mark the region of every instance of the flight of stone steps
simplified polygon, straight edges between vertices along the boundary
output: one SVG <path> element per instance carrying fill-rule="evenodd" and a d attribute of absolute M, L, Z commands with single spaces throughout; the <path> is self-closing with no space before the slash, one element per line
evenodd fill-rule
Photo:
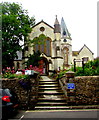
<path fill-rule="evenodd" d="M 46 76 L 42 76 L 42 80 L 39 81 L 39 94 L 38 92 L 39 96 L 38 101 L 35 107 L 35 110 L 53 110 L 64 109 L 68 109 L 66 102 L 66 99 L 63 92 L 60 87 L 58 83 L 58 81 L 54 80 L 51 79 Z"/>

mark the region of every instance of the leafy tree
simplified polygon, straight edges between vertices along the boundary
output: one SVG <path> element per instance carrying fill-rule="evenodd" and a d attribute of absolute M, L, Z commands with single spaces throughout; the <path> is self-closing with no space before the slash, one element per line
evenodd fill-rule
<path fill-rule="evenodd" d="M 41 55 L 40 51 L 35 52 L 35 50 L 33 55 L 30 54 L 30 55 L 29 59 L 25 62 L 27 65 L 28 68 L 30 65 L 35 66 L 39 66 L 38 62 L 41 60 L 40 54 Z"/>
<path fill-rule="evenodd" d="M 41 45 L 45 43 L 45 41 L 47 38 L 44 34 L 40 34 L 39 37 L 35 37 L 34 39 L 30 41 L 30 44 L 33 43 L 33 45 L 37 45 L 35 44 Z"/>
<path fill-rule="evenodd" d="M 5 67 L 9 66 L 9 67 L 13 66 L 13 60 L 18 57 L 17 56 L 16 51 L 17 53 L 17 51 L 22 49 L 22 46 L 20 45 L 20 41 L 25 41 L 25 43 L 28 39 L 28 35 L 31 31 L 34 24 L 35 24 L 35 20 L 33 16 L 31 19 L 28 15 L 28 14 L 27 10 L 24 10 L 21 5 L 20 5 L 16 3 L 13 3 L 4 2 L 0 3 L 0 4 L 2 7 L 2 66 Z"/>

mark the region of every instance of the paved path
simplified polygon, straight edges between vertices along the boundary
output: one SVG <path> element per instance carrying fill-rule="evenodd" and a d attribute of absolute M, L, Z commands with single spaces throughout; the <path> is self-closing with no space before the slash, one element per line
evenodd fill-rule
<path fill-rule="evenodd" d="M 44 80 L 52 80 L 47 76 L 42 76 L 40 77 Z"/>

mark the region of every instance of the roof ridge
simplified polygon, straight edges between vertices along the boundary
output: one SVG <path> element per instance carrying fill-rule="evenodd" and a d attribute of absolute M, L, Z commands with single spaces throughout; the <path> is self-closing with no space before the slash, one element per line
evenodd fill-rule
<path fill-rule="evenodd" d="M 53 27 L 47 23 L 42 19 L 42 20 L 34 25 L 33 28 L 43 22 L 45 24 L 51 28 L 54 29 L 54 27 Z"/>
<path fill-rule="evenodd" d="M 87 46 L 85 43 L 83 46 L 79 51 L 79 54 L 84 47 L 85 47 L 93 54 L 94 54 Z"/>

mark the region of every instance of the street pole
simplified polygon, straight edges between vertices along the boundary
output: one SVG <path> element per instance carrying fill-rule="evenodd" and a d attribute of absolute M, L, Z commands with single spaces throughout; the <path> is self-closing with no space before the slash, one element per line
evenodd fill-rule
<path fill-rule="evenodd" d="M 75 60 L 77 59 L 74 59 L 74 72 L 76 72 L 76 61 Z"/>
<path fill-rule="evenodd" d="M 82 64 L 83 74 L 84 72 L 84 58 L 82 58 Z"/>

